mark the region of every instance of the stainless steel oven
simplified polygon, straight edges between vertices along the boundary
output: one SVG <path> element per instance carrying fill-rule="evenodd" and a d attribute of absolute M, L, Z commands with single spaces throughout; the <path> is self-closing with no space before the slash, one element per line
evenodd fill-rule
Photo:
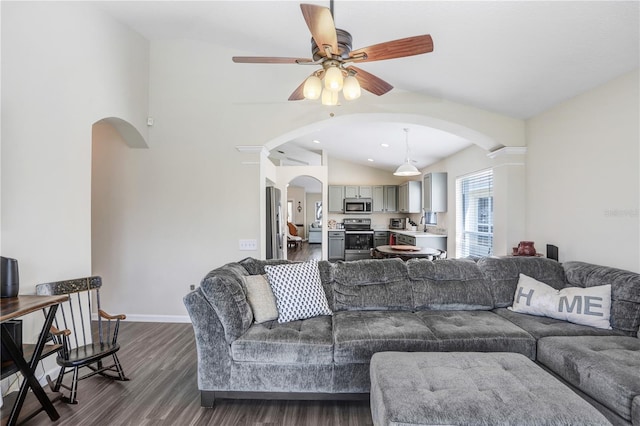
<path fill-rule="evenodd" d="M 374 232 L 371 228 L 371 219 L 363 219 L 347 218 L 343 220 L 345 232 L 345 260 L 370 259 L 370 251 L 374 245 Z"/>

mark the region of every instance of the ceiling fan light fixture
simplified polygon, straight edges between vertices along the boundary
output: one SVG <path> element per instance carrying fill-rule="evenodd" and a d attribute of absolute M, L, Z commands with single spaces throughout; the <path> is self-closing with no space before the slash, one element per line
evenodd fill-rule
<path fill-rule="evenodd" d="M 329 106 L 334 106 L 338 104 L 338 92 L 332 91 L 325 88 L 322 92 L 322 105 Z"/>
<path fill-rule="evenodd" d="M 303 90 L 303 94 L 306 99 L 315 100 L 320 98 L 322 90 L 322 82 L 320 78 L 315 75 L 312 75 L 306 79 Z"/>
<path fill-rule="evenodd" d="M 358 99 L 361 95 L 361 90 L 360 85 L 356 77 L 352 75 L 348 75 L 344 80 L 343 89 L 343 94 L 344 98 L 348 101 Z"/>
<path fill-rule="evenodd" d="M 325 89 L 334 92 L 339 92 L 343 87 L 344 79 L 341 70 L 336 66 L 331 66 L 326 69 L 324 80 L 324 85 Z"/>

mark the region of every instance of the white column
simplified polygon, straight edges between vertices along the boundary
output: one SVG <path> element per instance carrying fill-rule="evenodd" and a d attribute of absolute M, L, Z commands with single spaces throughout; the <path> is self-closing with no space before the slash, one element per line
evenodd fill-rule
<path fill-rule="evenodd" d="M 500 256 L 510 254 L 512 250 L 521 240 L 527 240 L 525 233 L 526 207 L 525 184 L 525 163 L 526 147 L 504 147 L 487 154 L 493 160 L 494 184 L 494 218 L 493 255 Z"/>

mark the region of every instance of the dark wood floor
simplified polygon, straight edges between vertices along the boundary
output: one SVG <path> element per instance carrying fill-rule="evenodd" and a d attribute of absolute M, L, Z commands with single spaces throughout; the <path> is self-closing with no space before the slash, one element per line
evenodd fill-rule
<path fill-rule="evenodd" d="M 126 322 L 122 324 L 119 340 L 121 344 L 120 358 L 126 373 L 131 380 L 127 382 L 110 381 L 96 375 L 79 383 L 78 405 L 67 405 L 60 401 L 54 403 L 61 416 L 60 420 L 51 423 L 44 411 L 24 425 L 63 425 L 68 426 L 91 425 L 264 425 L 296 425 L 358 426 L 372 424 L 368 401 L 300 401 L 218 400 L 214 409 L 200 407 L 194 337 L 191 324 L 175 324 Z"/>
<path fill-rule="evenodd" d="M 289 260 L 296 261 L 318 260 L 322 260 L 322 245 L 314 243 L 315 244 L 309 244 L 308 242 L 304 242 L 298 247 L 289 247 L 287 250 L 287 256 Z"/>

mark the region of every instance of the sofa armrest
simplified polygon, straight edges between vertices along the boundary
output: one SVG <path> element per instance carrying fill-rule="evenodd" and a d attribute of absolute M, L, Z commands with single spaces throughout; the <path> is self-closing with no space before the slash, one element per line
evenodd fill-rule
<path fill-rule="evenodd" d="M 198 386 L 200 390 L 225 390 L 229 388 L 231 365 L 230 345 L 226 341 L 224 329 L 216 313 L 199 288 L 184 296 L 183 300 L 191 319 L 192 325 L 194 330 L 198 361 Z"/>

